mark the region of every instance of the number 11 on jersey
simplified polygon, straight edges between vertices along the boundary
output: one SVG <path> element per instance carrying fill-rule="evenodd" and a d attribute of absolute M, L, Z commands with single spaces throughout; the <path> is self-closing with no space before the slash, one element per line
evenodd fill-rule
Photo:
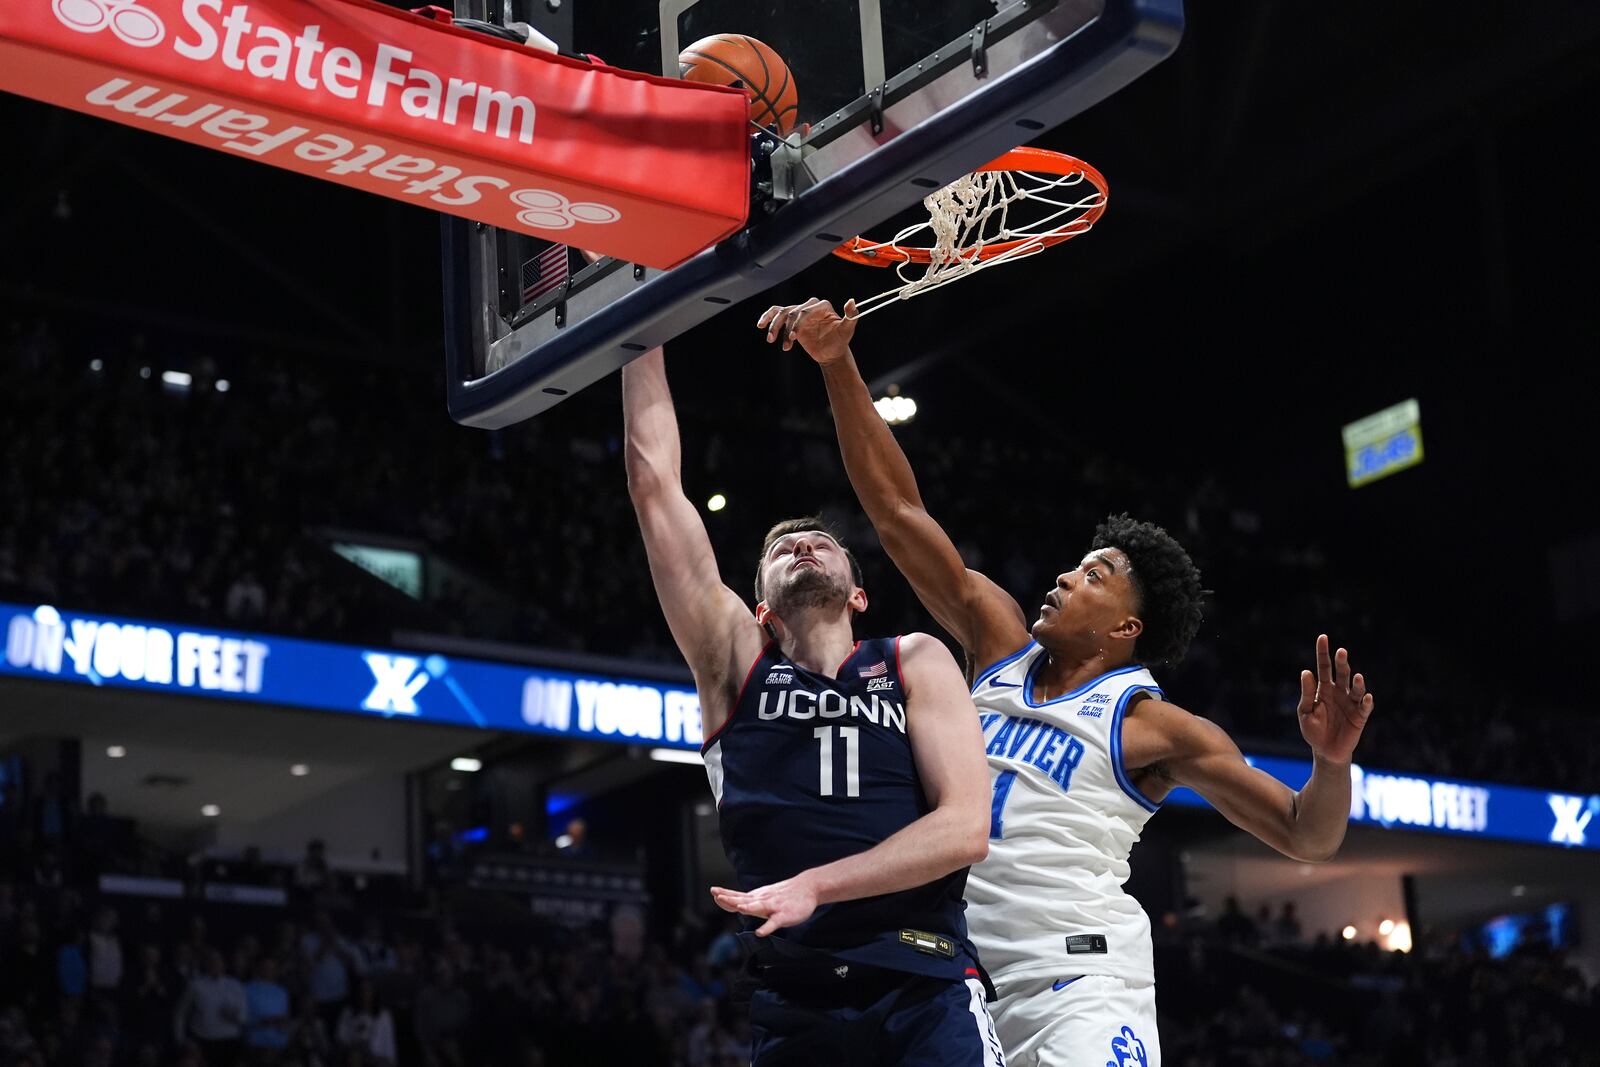
<path fill-rule="evenodd" d="M 814 728 L 813 735 L 820 743 L 819 764 L 819 794 L 825 797 L 834 795 L 833 726 Z M 845 742 L 846 756 L 846 770 L 845 793 L 846 797 L 859 797 L 859 727 L 837 727 L 838 732 Z"/>

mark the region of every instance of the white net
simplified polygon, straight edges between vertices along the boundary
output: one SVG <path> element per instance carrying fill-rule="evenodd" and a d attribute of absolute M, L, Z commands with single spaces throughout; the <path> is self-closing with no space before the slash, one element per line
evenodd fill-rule
<path fill-rule="evenodd" d="M 1105 204 L 1105 194 L 1079 170 L 1063 176 L 1012 169 L 971 173 L 924 198 L 929 221 L 908 226 L 884 243 L 856 242 L 851 250 L 857 255 L 893 263 L 900 284 L 857 302 L 858 315 L 868 314 L 899 300 L 906 300 L 1000 264 L 1031 256 L 1054 244 L 1087 231 Z M 926 241 L 924 233 L 931 234 L 932 244 L 911 245 L 912 240 Z"/>

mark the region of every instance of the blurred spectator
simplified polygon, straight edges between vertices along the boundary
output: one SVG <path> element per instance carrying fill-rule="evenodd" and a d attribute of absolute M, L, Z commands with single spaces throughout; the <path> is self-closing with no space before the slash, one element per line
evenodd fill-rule
<path fill-rule="evenodd" d="M 393 1015 L 381 1004 L 373 981 L 364 979 L 358 984 L 356 1003 L 342 1011 L 337 1030 L 337 1041 L 342 1048 L 356 1052 L 359 1058 L 353 1061 L 363 1067 L 395 1067 L 397 1056 Z"/>
<path fill-rule="evenodd" d="M 266 595 L 263 587 L 253 571 L 246 569 L 229 586 L 225 600 L 224 614 L 229 621 L 241 625 L 255 625 L 264 618 L 266 610 Z"/>
<path fill-rule="evenodd" d="M 1259 934 L 1255 923 L 1241 911 L 1237 898 L 1231 895 L 1226 898 L 1222 915 L 1218 917 L 1216 924 L 1217 933 L 1226 942 L 1253 947 L 1258 942 Z"/>
<path fill-rule="evenodd" d="M 73 805 L 64 793 L 61 777 L 58 771 L 50 771 L 45 775 L 40 794 L 35 798 L 33 806 L 32 828 L 35 847 L 45 851 L 54 852 L 60 849 L 73 829 L 74 816 Z"/>
<path fill-rule="evenodd" d="M 88 983 L 91 996 L 97 1004 L 107 1009 L 115 1009 L 123 982 L 123 951 L 119 930 L 119 916 L 115 909 L 104 905 L 96 912 L 93 927 L 88 938 Z"/>
<path fill-rule="evenodd" d="M 586 820 L 579 818 L 572 818 L 568 823 L 563 834 L 558 838 L 556 843 L 561 854 L 573 859 L 588 858 L 593 854 L 588 840 Z"/>
<path fill-rule="evenodd" d="M 244 989 L 238 981 L 225 973 L 223 954 L 215 950 L 208 950 L 204 958 L 204 971 L 190 980 L 181 997 L 174 1014 L 174 1035 L 178 1045 L 192 1040 L 201 1050 L 206 1067 L 233 1067 L 239 1060 L 241 1032 L 248 1017 L 248 1007 Z"/>
<path fill-rule="evenodd" d="M 135 1047 L 163 1048 L 172 1029 L 171 1023 L 176 1003 L 175 981 L 162 964 L 162 950 L 159 944 L 147 943 L 142 947 L 138 966 L 130 977 L 125 993 L 123 1018 Z"/>
<path fill-rule="evenodd" d="M 313 895 L 330 887 L 332 879 L 331 872 L 327 861 L 325 842 L 319 839 L 313 839 L 307 843 L 305 854 L 296 869 L 295 876 L 295 884 L 296 888 Z"/>
<path fill-rule="evenodd" d="M 363 922 L 363 934 L 356 947 L 360 963 L 360 974 L 376 977 L 386 975 L 396 968 L 396 952 L 384 939 L 381 918 L 369 915 Z"/>
<path fill-rule="evenodd" d="M 469 993 L 459 985 L 455 969 L 450 962 L 441 958 L 434 967 L 433 980 L 420 989 L 416 997 L 415 1016 L 416 1038 L 423 1052 L 423 1063 L 431 1067 L 446 1065 L 450 1067 L 463 1067 L 465 1062 L 461 1041 L 471 1021 L 472 1007 Z"/>
<path fill-rule="evenodd" d="M 349 997 L 352 976 L 361 974 L 360 963 L 355 946 L 339 933 L 329 913 L 319 909 L 313 920 L 313 927 L 302 936 L 300 948 L 308 975 L 307 987 L 327 1032 L 334 1033 L 341 1012 Z"/>
<path fill-rule="evenodd" d="M 59 990 L 63 998 L 76 1001 L 81 999 L 88 990 L 88 978 L 87 941 L 81 929 L 75 928 L 70 931 L 57 951 L 57 977 Z"/>
<path fill-rule="evenodd" d="M 278 968 L 276 958 L 265 954 L 255 961 L 254 978 L 244 987 L 249 1021 L 243 1035 L 245 1048 L 250 1051 L 250 1061 L 257 1064 L 278 1062 L 281 1051 L 288 1047 L 292 1017 L 289 993 L 278 980 Z"/>
<path fill-rule="evenodd" d="M 306 996 L 299 1003 L 299 1009 L 290 1032 L 290 1039 L 284 1062 L 301 1067 L 328 1067 L 333 1061 L 334 1047 L 327 1030 L 321 1020 L 315 1001 Z"/>
<path fill-rule="evenodd" d="M 1279 944 L 1292 946 L 1301 943 L 1303 939 L 1303 931 L 1296 913 L 1296 904 L 1292 900 L 1284 902 L 1274 926 L 1274 937 Z"/>

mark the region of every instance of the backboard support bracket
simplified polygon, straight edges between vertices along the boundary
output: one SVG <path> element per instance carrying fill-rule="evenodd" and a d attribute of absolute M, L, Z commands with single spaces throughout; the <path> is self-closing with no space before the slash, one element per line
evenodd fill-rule
<path fill-rule="evenodd" d="M 772 152 L 771 194 L 778 209 L 753 211 L 748 228 L 667 272 L 604 259 L 575 273 L 562 290 L 559 310 L 551 293 L 507 322 L 493 313 L 492 272 L 482 268 L 492 236 L 447 219 L 444 232 L 447 390 L 450 414 L 463 424 L 496 429 L 532 416 L 736 303 L 761 293 L 827 256 L 839 243 L 916 204 L 924 195 L 1087 109 L 1148 71 L 1176 49 L 1183 27 L 1182 0 L 1012 0 L 987 20 L 903 71 L 863 83 L 874 90 L 815 124 L 804 140 L 789 138 Z M 695 0 L 662 0 L 664 55 L 668 48 L 665 31 Z"/>

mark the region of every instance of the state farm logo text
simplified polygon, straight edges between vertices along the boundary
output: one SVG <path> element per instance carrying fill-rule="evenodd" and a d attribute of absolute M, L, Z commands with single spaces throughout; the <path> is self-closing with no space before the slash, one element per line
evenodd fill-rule
<path fill-rule="evenodd" d="M 510 211 L 498 224 L 549 232 L 619 222 L 622 211 L 557 189 L 519 187 L 522 183 L 478 171 L 473 158 L 457 156 L 453 143 L 437 143 L 433 151 L 416 152 L 418 126 L 434 125 L 520 144 L 533 144 L 537 115 L 533 99 L 467 77 L 438 74 L 413 61 L 417 51 L 368 36 L 341 22 L 302 24 L 292 12 L 309 9 L 297 4 L 240 3 L 212 0 L 48 0 L 58 22 L 76 33 L 93 34 L 143 50 L 159 45 L 187 63 L 207 64 L 212 90 L 145 81 L 130 70 L 87 91 L 83 99 L 93 109 L 149 129 L 212 142 L 217 148 L 317 173 L 337 181 L 454 210 L 492 199 Z M 300 106 L 335 121 L 348 102 L 362 110 L 363 137 L 334 132 L 305 116 L 294 120 L 262 103 L 263 112 L 237 103 L 240 96 L 268 99 L 277 94 L 305 96 Z"/>
<path fill-rule="evenodd" d="M 537 113 L 531 98 L 471 80 L 441 74 L 413 63 L 413 51 L 373 40 L 359 41 L 363 51 L 329 43 L 320 24 L 276 26 L 246 4 L 233 4 L 224 11 L 224 0 L 182 0 L 182 28 L 173 33 L 172 51 L 189 61 L 208 63 L 219 60 L 224 67 L 256 79 L 295 85 L 302 90 L 384 109 L 396 107 L 408 118 L 454 127 L 461 126 L 501 139 L 533 144 Z M 106 28 L 120 41 L 138 48 L 154 47 L 168 37 L 161 17 L 138 0 L 52 0 L 52 10 L 60 23 L 77 32 L 94 34 Z"/>
<path fill-rule="evenodd" d="M 96 33 L 107 28 L 123 43 L 136 47 L 150 47 L 159 43 L 165 36 L 165 25 L 158 15 L 133 0 L 53 0 L 52 10 L 57 19 L 68 28 L 81 33 Z"/>

